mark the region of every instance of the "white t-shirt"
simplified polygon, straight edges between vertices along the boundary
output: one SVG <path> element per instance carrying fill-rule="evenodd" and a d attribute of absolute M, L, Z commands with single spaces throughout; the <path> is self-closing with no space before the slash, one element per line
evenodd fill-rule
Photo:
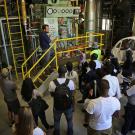
<path fill-rule="evenodd" d="M 45 134 L 42 129 L 41 129 L 38 127 L 36 127 L 33 131 L 33 135 L 45 135 Z"/>
<path fill-rule="evenodd" d="M 94 60 L 94 61 L 96 64 L 96 69 L 101 68 L 102 64 L 99 60 Z"/>
<path fill-rule="evenodd" d="M 53 81 L 51 81 L 49 85 L 49 92 L 55 92 L 55 91 L 56 86 Z M 71 91 L 74 90 L 75 90 L 75 86 L 73 81 L 71 79 L 68 84 L 68 86 Z M 60 84 L 64 83 L 66 80 L 66 78 L 57 78 L 57 79 L 59 83 Z"/>
<path fill-rule="evenodd" d="M 108 81 L 109 83 L 110 88 L 108 94 L 110 95 L 108 96 L 117 97 L 119 99 L 122 97 L 119 84 L 118 78 L 114 76 L 110 75 L 106 75 L 102 78 Z"/>
<path fill-rule="evenodd" d="M 71 71 L 70 75 L 67 71 L 65 74 L 65 78 L 69 79 L 73 81 L 75 85 L 75 89 L 77 89 L 79 84 L 78 75 L 76 71 Z M 68 76 L 68 74 L 69 74 L 69 75 Z"/>
<path fill-rule="evenodd" d="M 110 128 L 111 128 L 112 124 L 112 116 L 115 111 L 120 110 L 120 103 L 118 99 L 114 97 L 109 97 L 103 98 L 105 97 L 99 97 L 99 98 L 91 100 L 90 100 L 86 109 L 86 110 L 90 115 L 91 113 L 91 118 L 89 124 L 89 125 L 92 129 L 99 130 L 104 130 Z"/>
<path fill-rule="evenodd" d="M 33 92 L 33 98 L 35 98 L 35 99 L 39 96 L 41 96 L 40 92 L 38 90 L 34 89 Z"/>

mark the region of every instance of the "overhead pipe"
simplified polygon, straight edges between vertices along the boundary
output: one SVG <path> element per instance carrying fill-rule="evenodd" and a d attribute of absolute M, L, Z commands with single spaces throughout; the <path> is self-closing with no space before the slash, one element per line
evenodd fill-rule
<path fill-rule="evenodd" d="M 87 0 L 85 3 L 85 29 L 86 31 L 84 32 L 96 32 L 96 15 L 97 11 L 96 13 L 97 9 L 96 0 Z M 88 43 L 90 48 L 93 44 L 93 43 L 95 40 L 93 36 L 90 36 L 90 33 L 89 35 L 90 37 L 88 39 L 89 42 Z"/>
<path fill-rule="evenodd" d="M 21 0 L 21 4 L 22 14 L 22 16 L 23 23 L 25 30 L 27 36 L 27 17 L 26 8 L 26 4 L 25 0 Z"/>
<path fill-rule="evenodd" d="M 96 13 L 96 32 L 100 33 L 102 29 L 102 15 L 103 17 L 102 13 L 102 9 L 103 11 L 102 6 L 102 0 L 96 0 L 96 6 L 97 6 L 96 10 L 97 8 Z"/>
<path fill-rule="evenodd" d="M 85 7 L 85 28 L 86 32 L 95 32 L 96 26 L 96 1 L 94 0 L 87 0 L 85 4 L 86 4 Z"/>
<path fill-rule="evenodd" d="M 102 27 L 102 1 L 100 0 L 87 0 L 85 3 L 85 28 L 86 32 L 100 32 L 100 31 Z M 90 37 L 89 40 L 90 43 L 93 42 L 94 42 L 94 37 Z M 88 45 L 90 46 L 92 45 Z"/>

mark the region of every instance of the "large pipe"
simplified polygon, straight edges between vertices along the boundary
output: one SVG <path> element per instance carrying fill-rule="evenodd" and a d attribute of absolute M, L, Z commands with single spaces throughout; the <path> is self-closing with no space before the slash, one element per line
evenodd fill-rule
<path fill-rule="evenodd" d="M 27 20 L 26 9 L 26 5 L 25 0 L 22 0 L 21 3 L 22 9 L 22 13 L 23 25 L 27 25 Z"/>
<path fill-rule="evenodd" d="M 95 32 L 96 22 L 96 1 L 94 0 L 88 0 L 86 1 L 85 14 L 85 28 L 86 32 Z"/>
<path fill-rule="evenodd" d="M 25 0 L 21 0 L 21 4 L 22 14 L 23 24 L 25 29 L 26 35 L 27 37 L 27 17 L 26 8 L 26 4 Z"/>
<path fill-rule="evenodd" d="M 96 0 L 96 6 L 97 6 L 96 10 L 97 8 L 96 13 L 96 32 L 100 33 L 102 28 L 102 0 Z"/>
<path fill-rule="evenodd" d="M 85 4 L 85 32 L 95 32 L 96 30 L 96 1 L 94 0 L 87 0 Z M 89 47 L 91 47 L 94 41 L 94 37 L 89 35 L 90 37 L 86 40 L 90 42 L 87 42 Z"/>
<path fill-rule="evenodd" d="M 132 28 L 132 36 L 135 36 L 135 15 L 134 18 Z"/>

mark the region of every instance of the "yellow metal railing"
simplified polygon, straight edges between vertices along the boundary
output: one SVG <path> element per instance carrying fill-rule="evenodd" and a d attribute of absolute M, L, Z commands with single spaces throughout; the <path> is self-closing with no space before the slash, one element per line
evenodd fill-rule
<path fill-rule="evenodd" d="M 37 47 L 34 51 L 35 52 L 31 52 L 33 53 L 26 59 L 22 65 L 21 69 L 22 67 L 22 75 L 23 79 L 24 79 L 26 75 L 23 74 L 25 74 L 24 71 L 25 64 L 27 66 L 28 61 L 29 63 L 29 59 L 30 61 L 33 56 L 34 54 L 35 56 L 35 54 L 39 49 L 41 47 Z"/>
<path fill-rule="evenodd" d="M 58 56 L 61 54 L 67 53 L 74 52 L 78 50 L 82 50 L 90 48 L 89 47 L 89 40 L 87 41 L 88 37 L 89 39 L 91 35 L 89 36 L 90 35 L 86 36 L 76 37 L 71 38 L 57 39 L 50 47 L 32 66 L 27 72 L 26 75 L 23 70 L 23 66 L 28 63 L 35 54 L 39 48 L 39 46 L 29 57 L 22 65 L 23 79 L 25 79 L 27 77 L 31 77 L 33 78 L 33 82 L 36 82 L 36 80 L 40 80 L 39 76 L 40 77 L 44 71 L 48 68 L 51 63 L 55 60 L 56 65 L 56 69 L 58 69 Z M 45 67 L 41 67 L 43 68 L 34 76 L 32 76 L 32 74 L 35 68 L 41 61 L 50 50 L 51 52 L 51 49 L 54 49 L 54 53 L 55 51 L 53 58 L 49 61 Z M 60 44 L 62 43 L 65 43 L 68 47 L 66 48 L 60 48 Z M 100 35 L 101 37 L 100 33 L 98 34 L 93 34 L 92 37 L 95 36 L 99 36 L 101 39 Z M 102 46 L 105 44 L 100 43 L 97 45 Z M 70 44 L 72 44 L 72 46 L 68 46 Z"/>
<path fill-rule="evenodd" d="M 25 75 L 24 76 L 23 74 L 24 78 L 29 77 L 31 77 L 31 73 L 34 68 L 40 63 L 38 62 L 42 62 L 41 61 L 50 50 L 51 52 L 51 49 L 54 49 L 56 53 L 56 47 L 54 46 L 56 46 L 55 43 L 57 42 L 54 42 L 48 50 L 39 58 L 33 66 L 29 69 Z M 45 67 L 41 69 L 37 76 L 39 76 L 34 78 L 38 79 L 37 78 L 39 77 L 50 64 L 53 60 L 52 59 Z M 25 63 L 27 62 L 23 63 L 22 68 L 23 69 L 24 64 L 27 64 Z M 53 58 L 54 59 L 56 56 L 56 54 L 55 55 Z M 29 58 L 33 56 L 32 55 L 28 58 L 29 59 L 31 59 Z M 56 63 L 56 67 L 59 67 L 57 65 Z M 32 80 L 35 81 L 35 80 L 36 79 Z M 38 48 L 35 50 L 36 51 Z M 34 55 L 34 52 L 33 53 Z M 23 73 L 24 75 L 24 72 Z"/>
<path fill-rule="evenodd" d="M 99 39 L 98 44 L 100 47 L 101 50 L 102 48 L 103 47 L 99 45 L 102 44 L 103 42 L 103 38 L 104 34 L 102 33 L 88 32 L 86 32 L 86 36 L 90 37 L 93 36 L 91 37 L 95 37 L 99 38 L 98 41 Z M 86 38 L 86 42 L 90 42 L 87 40 L 90 38 Z M 96 42 L 97 42 L 97 41 L 96 40 Z M 101 44 L 99 44 L 99 43 L 100 43 Z"/>

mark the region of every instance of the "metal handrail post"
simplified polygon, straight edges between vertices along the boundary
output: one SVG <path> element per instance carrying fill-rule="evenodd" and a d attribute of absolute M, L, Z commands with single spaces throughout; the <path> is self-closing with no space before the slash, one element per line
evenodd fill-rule
<path fill-rule="evenodd" d="M 56 68 L 58 71 L 58 62 L 57 49 L 57 44 L 58 38 L 55 42 L 55 46 L 54 47 L 55 51 L 56 63 Z"/>
<path fill-rule="evenodd" d="M 9 62 L 7 50 L 6 46 L 4 33 L 2 24 L 2 20 L 0 18 L 0 26 L 2 37 L 3 44 L 4 46 L 3 45 L 5 52 L 7 64 L 9 67 Z"/>

